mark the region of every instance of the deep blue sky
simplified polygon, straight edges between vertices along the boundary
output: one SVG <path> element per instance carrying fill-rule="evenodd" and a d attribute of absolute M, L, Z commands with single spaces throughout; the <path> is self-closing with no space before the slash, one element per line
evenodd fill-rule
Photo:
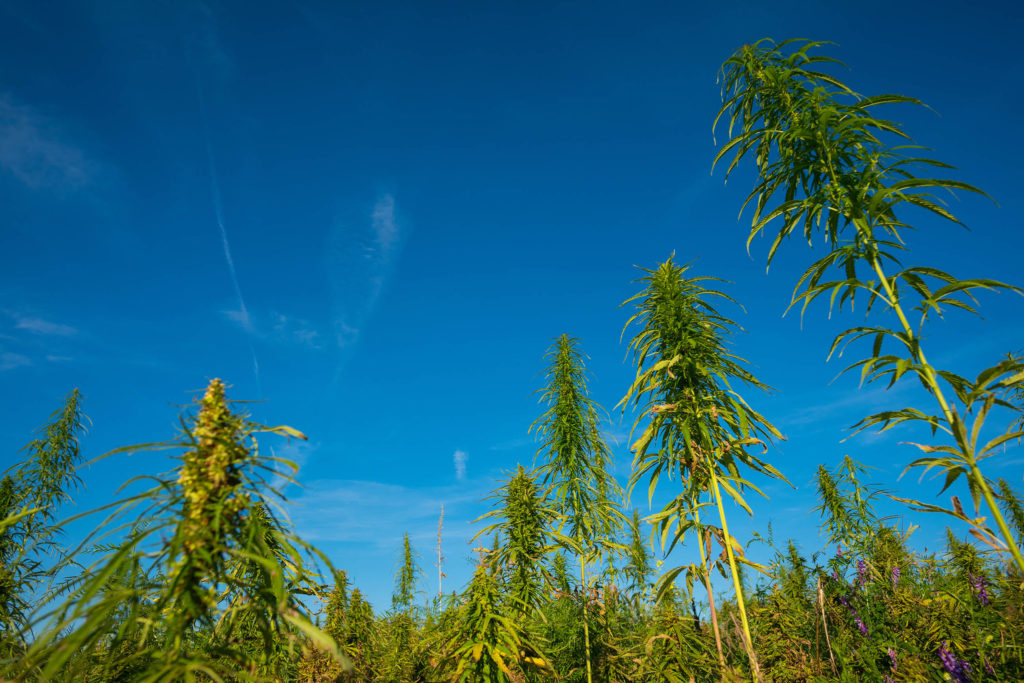
<path fill-rule="evenodd" d="M 917 451 L 899 443 L 907 433 L 842 440 L 845 428 L 866 414 L 916 397 L 913 388 L 862 391 L 824 358 L 832 333 L 861 319 L 850 314 L 828 323 L 823 309 L 782 318 L 793 283 L 814 254 L 795 240 L 766 275 L 763 242 L 745 252 L 746 220 L 736 216 L 750 177 L 711 175 L 711 123 L 720 101 L 716 69 L 736 47 L 765 36 L 832 40 L 828 53 L 851 66 L 843 78 L 862 93 L 896 92 L 921 98 L 933 108 L 887 112 L 999 203 L 966 196 L 953 204 L 973 232 L 921 219 L 908 261 L 1023 284 L 1020 178 L 1023 120 L 1016 3 L 694 3 L 222 3 L 178 2 L 0 3 L 0 450 L 7 465 L 71 387 L 81 387 L 94 425 L 84 443 L 87 454 L 173 436 L 179 409 L 214 376 L 229 382 L 233 398 L 267 400 L 251 409 L 262 422 L 291 424 L 310 435 L 308 446 L 266 441 L 303 464 L 293 518 L 380 607 L 386 607 L 401 533 L 410 532 L 427 573 L 426 593 L 437 590 L 431 555 L 439 507 L 446 506 L 447 590 L 468 578 L 472 521 L 500 473 L 534 457 L 527 429 L 539 412 L 534 392 L 548 340 L 564 332 L 580 338 L 590 359 L 594 397 L 612 412 L 619 477 L 628 477 L 627 424 L 613 409 L 632 378 L 619 337 L 638 266 L 652 267 L 674 251 L 681 262 L 699 258 L 694 272 L 729 279 L 726 289 L 746 308 L 728 310 L 748 331 L 735 344 L 776 394 L 746 397 L 789 437 L 771 456 L 797 489 L 772 484 L 753 528 L 734 514 L 740 535 L 772 522 L 778 537 L 796 537 L 807 554 L 819 550 L 811 477 L 818 462 L 833 465 L 848 453 L 878 468 L 875 482 L 936 502 L 937 482 L 896 477 Z M 1024 299 L 1005 294 L 983 298 L 984 324 L 957 317 L 932 329 L 930 357 L 970 375 L 1024 344 Z M 77 509 L 104 502 L 128 475 L 167 469 L 161 455 L 110 458 L 86 471 Z M 1021 453 L 1010 451 L 991 462 L 990 472 L 1021 485 Z M 935 545 L 945 522 L 916 515 L 918 546 Z"/>

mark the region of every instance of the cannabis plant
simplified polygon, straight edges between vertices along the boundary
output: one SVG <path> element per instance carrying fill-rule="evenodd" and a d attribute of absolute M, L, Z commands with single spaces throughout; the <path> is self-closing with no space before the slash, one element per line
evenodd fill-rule
<path fill-rule="evenodd" d="M 487 683 L 503 683 L 513 680 L 522 680 L 523 672 L 540 671 L 550 674 L 550 666 L 515 617 L 518 608 L 509 609 L 509 604 L 500 592 L 493 567 L 489 566 L 492 556 L 487 560 L 481 559 L 468 586 L 460 598 L 457 612 L 452 622 L 452 630 L 440 644 L 441 661 L 440 666 L 445 672 L 446 680 Z"/>
<path fill-rule="evenodd" d="M 38 430 L 37 437 L 22 449 L 25 459 L 10 469 L 0 481 L 0 519 L 7 520 L 0 533 L 0 659 L 13 656 L 22 649 L 32 621 L 33 605 L 45 597 L 47 585 L 62 564 L 62 554 L 57 542 L 62 529 L 56 518 L 61 505 L 70 500 L 70 491 L 82 484 L 76 469 L 81 464 L 80 439 L 88 419 L 82 414 L 82 394 L 76 389 L 67 395 L 62 406 L 50 416 L 50 421 Z"/>
<path fill-rule="evenodd" d="M 864 97 L 818 67 L 836 60 L 813 53 L 822 43 L 803 41 L 773 42 L 767 39 L 742 47 L 725 62 L 721 75 L 724 102 L 714 126 L 725 120 L 728 139 L 716 156 L 716 163 L 730 156 L 726 176 L 745 158 L 752 159 L 758 178 L 744 205 L 754 204 L 748 244 L 771 224 L 778 227 L 768 253 L 769 265 L 785 239 L 799 233 L 809 242 L 820 233 L 828 252 L 807 269 L 798 282 L 791 302 L 805 310 L 818 296 L 828 296 L 830 309 L 866 299 L 866 311 L 888 310 L 896 317 L 897 326 L 860 325 L 837 335 L 828 356 L 861 339 L 871 343 L 866 357 L 847 368 L 859 370 L 862 382 L 885 380 L 891 386 L 905 376 L 914 376 L 935 401 L 932 409 L 907 407 L 874 414 L 854 425 L 857 430 L 878 426 L 882 431 L 905 422 L 923 425 L 934 435 L 941 430 L 946 440 L 937 445 L 917 444 L 926 455 L 908 465 L 945 473 L 943 491 L 964 476 L 976 511 L 984 501 L 999 533 L 961 511 L 905 500 L 917 509 L 944 512 L 972 524 L 972 533 L 996 549 L 1007 550 L 1023 572 L 1024 558 L 996 501 L 992 485 L 979 468 L 982 460 L 998 453 L 1001 445 L 1024 435 L 1018 422 L 987 442 L 978 439 L 992 409 L 1021 410 L 1008 394 L 1024 383 L 1024 363 L 1012 355 L 969 379 L 933 365 L 925 354 L 925 324 L 951 307 L 976 313 L 976 292 L 987 290 L 1020 290 L 988 278 L 961 279 L 930 266 L 902 267 L 897 255 L 906 248 L 902 237 L 912 226 L 905 212 L 914 207 L 955 224 L 961 223 L 934 193 L 945 191 L 982 192 L 965 182 L 931 177 L 932 171 L 951 167 L 923 155 L 897 123 L 874 116 L 876 106 L 919 102 L 913 98 L 889 94 Z"/>
<path fill-rule="evenodd" d="M 551 581 L 543 573 L 545 557 L 549 550 L 548 531 L 555 514 L 548 504 L 534 474 L 519 465 L 515 474 L 507 479 L 504 485 L 492 494 L 491 498 L 495 499 L 495 508 L 478 519 L 498 519 L 475 535 L 474 539 L 484 534 L 494 534 L 501 544 L 491 560 L 504 574 L 512 613 L 519 619 L 535 611 L 541 604 L 544 586 Z"/>
<path fill-rule="evenodd" d="M 746 488 L 760 491 L 741 474 L 740 466 L 761 474 L 784 480 L 780 472 L 753 452 L 754 448 L 767 449 L 766 441 L 780 437 L 779 431 L 742 399 L 732 386 L 739 382 L 758 389 L 767 388 L 743 367 L 743 360 L 725 349 L 725 342 L 737 325 L 714 309 L 712 300 L 729 298 L 708 286 L 709 278 L 687 277 L 688 266 L 679 266 L 670 259 L 640 279 L 645 288 L 623 304 L 634 304 L 636 310 L 625 325 L 639 328 L 629 344 L 636 370 L 636 378 L 619 405 L 633 405 L 642 408 L 633 428 L 643 432 L 633 447 L 635 454 L 631 488 L 646 476 L 652 497 L 661 475 L 680 478 L 683 490 L 650 519 L 659 526 L 663 547 L 670 536 L 669 550 L 693 530 L 704 545 L 710 532 L 723 549 L 728 560 L 747 649 L 753 671 L 757 671 L 738 566 L 741 561 L 759 568 L 743 556 L 742 546 L 729 532 L 724 504 L 726 496 L 752 515 L 743 493 Z M 700 524 L 699 515 L 705 496 L 718 512 L 719 529 Z M 684 568 L 676 568 L 663 578 L 662 585 L 667 587 Z M 702 557 L 710 550 L 702 544 Z"/>
<path fill-rule="evenodd" d="M 628 581 L 628 587 L 632 594 L 633 600 L 638 612 L 642 612 L 642 606 L 647 599 L 650 585 L 650 579 L 654 572 L 650 550 L 648 544 L 644 539 L 641 529 L 641 522 L 638 509 L 634 509 L 632 517 L 628 523 L 629 542 L 627 547 L 624 573 Z"/>
<path fill-rule="evenodd" d="M 414 555 L 407 532 L 403 537 L 402 549 L 395 577 L 395 587 L 392 599 L 392 609 L 397 612 L 408 612 L 412 609 L 417 590 L 418 579 L 422 573 L 415 560 Z"/>
<path fill-rule="evenodd" d="M 302 651 L 312 647 L 324 649 L 341 662 L 334 640 L 312 625 L 301 595 L 317 594 L 317 573 L 310 569 L 310 560 L 327 561 L 291 533 L 269 512 L 282 498 L 265 480 L 265 474 L 278 475 L 292 463 L 260 455 L 254 435 L 263 432 L 305 438 L 290 427 L 263 427 L 231 409 L 221 380 L 212 380 L 198 405 L 198 412 L 185 420 L 182 436 L 176 441 L 125 448 L 118 451 L 180 449 L 180 465 L 168 475 L 146 478 L 153 486 L 103 508 L 114 512 L 83 542 L 78 557 L 82 575 L 64 585 L 66 596 L 36 622 L 40 632 L 19 664 L 18 675 L 43 681 L 81 677 L 92 669 L 93 652 L 126 652 L 134 671 L 131 681 L 290 678 Z M 87 564 L 87 550 L 101 555 L 98 560 Z"/>
<path fill-rule="evenodd" d="M 588 393 L 583 355 L 576 340 L 563 334 L 553 342 L 545 357 L 550 363 L 545 373 L 546 385 L 541 392 L 541 401 L 548 407 L 533 425 L 541 439 L 539 471 L 546 486 L 550 487 L 553 506 L 561 519 L 560 527 L 552 536 L 578 558 L 581 588 L 587 676 L 588 683 L 593 679 L 587 611 L 592 586 L 586 569 L 604 553 L 615 552 L 619 546 L 614 540 L 622 525 L 623 517 L 618 500 L 620 493 L 618 484 L 606 469 L 610 459 L 610 452 L 600 432 L 599 407 Z"/>

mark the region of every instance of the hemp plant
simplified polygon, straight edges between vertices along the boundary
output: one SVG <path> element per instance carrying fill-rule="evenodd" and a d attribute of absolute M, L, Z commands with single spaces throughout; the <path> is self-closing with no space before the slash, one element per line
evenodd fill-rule
<path fill-rule="evenodd" d="M 392 598 L 392 609 L 398 612 L 407 613 L 412 609 L 417 590 L 418 579 L 422 573 L 415 560 L 414 554 L 410 543 L 408 533 L 404 533 L 401 554 L 395 577 L 395 587 Z"/>
<path fill-rule="evenodd" d="M 678 266 L 671 258 L 639 280 L 645 288 L 622 304 L 634 304 L 636 310 L 626 323 L 625 330 L 635 324 L 639 329 L 629 343 L 637 376 L 620 403 L 624 410 L 630 403 L 642 409 L 632 429 L 643 431 L 633 446 L 634 464 L 629 490 L 646 477 L 651 498 L 662 475 L 679 477 L 684 489 L 650 519 L 660 530 L 663 549 L 670 535 L 669 551 L 692 530 L 701 542 L 702 562 L 706 562 L 708 538 L 713 533 L 727 557 L 751 667 L 756 675 L 758 667 L 751 639 L 738 563 L 764 569 L 743 556 L 742 545 L 730 534 L 724 505 L 725 496 L 753 515 L 743 496 L 744 488 L 759 489 L 743 477 L 739 467 L 785 481 L 781 472 L 752 452 L 751 447 L 767 448 L 767 442 L 782 434 L 738 395 L 732 386 L 736 381 L 758 389 L 768 389 L 743 366 L 744 360 L 726 350 L 725 341 L 737 325 L 719 313 L 710 301 L 731 298 L 707 285 L 712 278 L 686 276 L 690 266 Z M 698 517 L 706 496 L 717 511 L 721 528 L 703 526 Z M 666 573 L 660 584 L 664 592 L 684 568 L 680 566 Z"/>
<path fill-rule="evenodd" d="M 536 480 L 536 475 L 519 465 L 515 474 L 506 480 L 505 484 L 491 495 L 495 501 L 495 508 L 475 520 L 498 519 L 474 535 L 473 541 L 480 536 L 494 533 L 502 541 L 496 553 L 489 559 L 506 574 L 507 593 L 512 605 L 511 612 L 518 618 L 531 613 L 539 607 L 543 594 L 543 587 L 548 580 L 543 571 L 544 558 L 549 550 L 548 529 L 555 516 Z"/>
<path fill-rule="evenodd" d="M 87 676 L 94 651 L 129 652 L 135 680 L 260 679 L 288 677 L 302 648 L 319 647 L 341 662 L 335 641 L 314 626 L 299 594 L 316 594 L 316 573 L 309 568 L 307 558 L 327 560 L 292 534 L 268 512 L 282 497 L 265 479 L 266 474 L 291 480 L 281 467 L 296 469 L 293 463 L 260 455 L 254 434 L 262 432 L 306 438 L 290 427 L 263 427 L 231 409 L 221 380 L 212 380 L 199 403 L 196 415 L 184 419 L 179 440 L 121 448 L 111 453 L 165 449 L 181 450 L 180 465 L 169 474 L 129 481 L 152 481 L 152 487 L 99 509 L 114 511 L 78 548 L 98 552 L 101 558 L 81 568 L 82 574 L 67 585 L 66 597 L 36 623 L 43 629 L 19 663 L 18 675 L 43 681 Z"/>
<path fill-rule="evenodd" d="M 543 475 L 543 484 L 549 487 L 553 507 L 560 517 L 559 530 L 551 532 L 555 541 L 578 557 L 581 588 L 587 676 L 588 683 L 593 680 L 588 609 L 591 585 L 587 570 L 603 553 L 619 552 L 622 548 L 614 540 L 622 527 L 623 517 L 618 500 L 621 494 L 617 483 L 606 469 L 611 457 L 599 427 L 599 406 L 588 394 L 585 368 L 578 340 L 563 335 L 554 340 L 544 357 L 550 362 L 545 374 L 546 386 L 541 391 L 541 402 L 547 404 L 547 409 L 530 428 L 536 430 L 541 440 L 538 456 L 543 460 L 538 472 Z"/>
<path fill-rule="evenodd" d="M 629 540 L 626 553 L 626 563 L 623 572 L 628 582 L 628 586 L 638 613 L 642 613 L 641 607 L 647 599 L 650 578 L 655 571 L 652 565 L 652 558 L 648 544 L 644 541 L 641 529 L 641 522 L 638 510 L 634 508 L 632 518 L 627 521 Z"/>
<path fill-rule="evenodd" d="M 475 570 L 471 581 L 461 596 L 451 631 L 445 635 L 438 645 L 442 668 L 452 670 L 444 679 L 462 682 L 503 683 L 513 680 L 523 680 L 515 669 L 551 675 L 551 666 L 532 641 L 515 615 L 520 611 L 514 606 L 509 610 L 509 604 L 500 591 L 494 567 L 495 556 L 492 552 L 485 560 L 482 556 Z"/>
<path fill-rule="evenodd" d="M 976 292 L 987 290 L 1021 290 L 991 279 L 959 279 L 935 267 L 903 267 L 896 254 L 907 249 L 902 236 L 913 227 L 902 212 L 913 207 L 955 224 L 961 224 L 934 193 L 957 190 L 985 194 L 962 181 L 929 177 L 932 170 L 952 168 L 947 164 L 926 157 L 897 123 L 873 116 L 874 106 L 921 102 L 911 97 L 887 94 L 864 97 L 831 75 L 816 70 L 835 59 L 810 53 L 824 43 L 788 40 L 778 45 L 767 39 L 738 49 L 722 66 L 723 105 L 714 123 L 727 122 L 728 140 L 716 155 L 715 164 L 730 156 L 726 176 L 749 156 L 759 177 L 743 205 L 754 204 L 748 245 L 771 224 L 779 226 L 766 257 L 769 266 L 784 240 L 796 233 L 809 241 L 820 232 L 828 251 L 804 272 L 794 290 L 791 306 L 801 304 L 803 312 L 819 296 L 828 295 L 830 313 L 862 296 L 869 314 L 882 308 L 895 315 L 897 326 L 863 325 L 841 332 L 832 343 L 829 358 L 857 340 L 871 341 L 869 354 L 846 369 L 859 369 L 862 383 L 886 379 L 889 387 L 905 376 L 914 376 L 935 401 L 933 411 L 909 407 L 872 414 L 853 426 L 856 431 L 879 426 L 880 432 L 904 422 L 923 424 L 935 436 L 940 430 L 948 439 L 939 445 L 914 444 L 926 454 L 908 465 L 945 473 L 943 492 L 964 475 L 977 513 L 983 500 L 998 528 L 998 536 L 979 518 L 968 517 L 955 502 L 952 510 L 900 498 L 920 510 L 944 512 L 969 523 L 975 536 L 998 550 L 1008 550 L 1017 566 L 1024 572 L 1024 557 L 1000 510 L 991 484 L 981 471 L 980 462 L 996 453 L 1001 445 L 1024 435 L 1019 421 L 986 443 L 978 440 L 987 417 L 995 407 L 1020 414 L 1013 396 L 1024 381 L 1024 363 L 1014 355 L 980 372 L 973 380 L 934 366 L 926 357 L 924 324 L 952 307 L 976 314 Z"/>
<path fill-rule="evenodd" d="M 1 659 L 24 646 L 24 639 L 32 620 L 32 603 L 38 599 L 47 587 L 43 584 L 62 566 L 61 560 L 49 565 L 44 560 L 58 552 L 57 539 L 62 530 L 56 518 L 60 506 L 71 499 L 70 491 L 82 484 L 76 470 L 82 459 L 79 441 L 89 420 L 82 412 L 82 394 L 75 388 L 65 397 L 63 405 L 50 416 L 50 421 L 36 432 L 37 437 L 22 449 L 24 461 L 8 470 L 0 481 L 0 518 L 8 521 L 0 531 L 0 635 Z"/>

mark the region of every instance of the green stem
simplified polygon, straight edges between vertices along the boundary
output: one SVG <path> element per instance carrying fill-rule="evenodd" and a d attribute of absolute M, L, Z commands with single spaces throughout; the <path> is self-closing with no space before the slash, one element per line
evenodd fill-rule
<path fill-rule="evenodd" d="M 580 557 L 580 572 L 582 591 L 583 620 L 585 640 L 585 652 L 588 683 L 593 683 L 590 647 L 589 628 L 589 623 L 587 613 L 587 605 L 589 598 L 589 588 L 586 583 L 585 561 L 582 555 Z"/>
<path fill-rule="evenodd" d="M 694 510 L 694 521 L 696 525 L 698 533 L 698 541 L 703 573 L 704 583 L 708 594 L 710 614 L 717 652 L 720 664 L 724 670 L 725 664 L 720 633 L 717 616 L 717 612 L 710 580 L 710 571 L 704 533 L 699 521 L 699 510 Z"/>
<path fill-rule="evenodd" d="M 826 151 L 825 156 L 831 184 L 839 207 L 852 219 L 860 239 L 870 246 L 869 262 L 885 292 L 889 306 L 896 314 L 908 340 L 917 342 L 907 345 L 913 359 L 924 371 L 926 383 L 935 398 L 969 468 L 969 476 L 980 490 L 1012 556 L 1019 569 L 1024 573 L 1024 558 L 974 457 L 972 445 L 964 440 L 958 429 L 954 429 L 954 413 L 945 397 L 933 367 L 928 363 L 920 342 L 920 336 L 915 333 L 900 304 L 897 293 L 883 269 L 876 250 L 873 232 L 860 211 L 855 209 L 838 180 L 832 161 L 832 154 Z M 823 150 L 828 148 L 818 136 Z"/>
<path fill-rule="evenodd" d="M 962 441 L 956 430 L 952 430 L 970 470 L 969 475 L 981 491 L 1011 554 L 1019 569 L 1024 573 L 1024 558 L 993 496 L 991 491 L 974 458 L 971 445 Z M 945 419 L 952 429 L 954 415 L 942 391 L 933 368 L 927 361 L 919 342 L 909 350 L 916 361 L 924 370 L 929 387 L 941 407 Z M 871 257 L 871 266 L 879 278 L 888 298 L 890 308 L 895 312 L 908 339 L 918 339 L 911 327 L 900 305 L 895 291 L 884 272 L 877 255 L 873 253 Z M 867 229 L 858 225 L 859 230 Z"/>
<path fill-rule="evenodd" d="M 751 664 L 755 680 L 762 680 L 756 656 L 754 652 L 745 606 L 744 595 L 732 546 L 731 537 L 728 531 L 727 522 L 716 474 L 713 464 L 709 462 L 709 469 L 714 499 L 719 513 L 726 550 L 736 594 L 738 609 L 740 614 L 746 650 Z"/>

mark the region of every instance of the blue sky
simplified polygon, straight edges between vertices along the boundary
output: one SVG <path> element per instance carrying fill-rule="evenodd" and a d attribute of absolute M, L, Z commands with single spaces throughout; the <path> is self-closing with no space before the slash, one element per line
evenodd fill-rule
<path fill-rule="evenodd" d="M 745 252 L 747 218 L 736 217 L 750 177 L 711 175 L 711 123 L 720 102 L 716 69 L 736 47 L 765 36 L 832 40 L 831 54 L 852 67 L 844 77 L 858 92 L 912 94 L 933 108 L 888 113 L 998 203 L 965 196 L 953 204 L 972 232 L 922 219 L 908 261 L 1022 284 L 1020 169 L 1024 125 L 1015 3 L 860 3 L 209 3 L 81 2 L 60 5 L 0 1 L 0 446 L 6 465 L 72 387 L 82 388 L 93 426 L 84 444 L 88 455 L 173 436 L 179 409 L 214 376 L 229 382 L 233 398 L 266 400 L 250 408 L 259 420 L 301 428 L 309 443 L 266 442 L 303 465 L 292 518 L 381 607 L 387 606 L 401 534 L 409 531 L 426 571 L 425 592 L 437 590 L 431 556 L 440 505 L 445 505 L 446 590 L 468 579 L 472 525 L 501 472 L 532 461 L 535 447 L 526 430 L 539 413 L 535 395 L 548 341 L 563 332 L 582 338 L 596 399 L 611 412 L 618 476 L 628 478 L 627 417 L 612 410 L 632 379 L 620 335 L 638 266 L 652 267 L 675 250 L 678 260 L 699 259 L 694 271 L 730 280 L 725 289 L 746 308 L 727 311 L 747 329 L 735 346 L 776 393 L 746 397 L 788 436 L 771 457 L 797 488 L 768 485 L 772 501 L 756 503 L 757 527 L 735 519 L 739 535 L 772 522 L 778 537 L 795 537 L 808 555 L 818 549 L 811 477 L 818 463 L 834 465 L 847 453 L 877 468 L 875 482 L 936 503 L 937 482 L 896 477 L 916 453 L 902 432 L 845 439 L 845 428 L 870 412 L 917 398 L 913 387 L 861 389 L 824 358 L 832 335 L 861 319 L 850 314 L 828 322 L 822 308 L 782 318 L 793 285 L 813 253 L 795 241 L 766 275 L 763 242 Z M 931 329 L 929 357 L 970 375 L 1024 344 L 1024 298 L 1003 294 L 983 297 L 984 323 L 955 316 Z M 109 458 L 86 471 L 77 509 L 105 502 L 128 475 L 167 469 L 161 455 Z M 1012 450 L 991 461 L 991 473 L 1021 485 L 1021 452 Z M 916 514 L 916 543 L 935 547 L 944 523 Z"/>

